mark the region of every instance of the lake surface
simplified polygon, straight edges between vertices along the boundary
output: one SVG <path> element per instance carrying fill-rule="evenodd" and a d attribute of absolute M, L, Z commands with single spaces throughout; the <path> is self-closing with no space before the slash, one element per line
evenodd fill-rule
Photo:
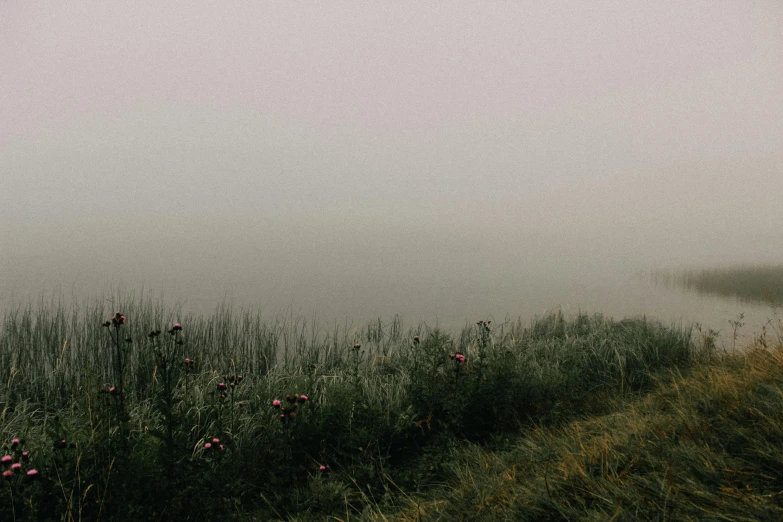
<path fill-rule="evenodd" d="M 653 284 L 643 256 L 614 255 L 590 250 L 589 246 L 523 231 L 519 233 L 475 230 L 463 232 L 404 227 L 364 227 L 360 221 L 283 223 L 251 216 L 213 217 L 168 217 L 164 219 L 87 219 L 59 225 L 42 223 L 4 228 L 0 270 L 0 288 L 3 309 L 54 295 L 83 300 L 106 298 L 120 288 L 126 293 L 146 292 L 188 312 L 210 315 L 221 302 L 235 307 L 260 309 L 269 319 L 293 313 L 328 324 L 335 321 L 357 325 L 378 318 L 389 320 L 397 313 L 408 326 L 421 322 L 455 331 L 480 319 L 530 319 L 558 308 L 567 314 L 599 312 L 616 318 L 644 315 L 672 324 L 698 324 L 721 332 L 720 337 L 730 342 L 732 334 L 729 322 L 743 313 L 745 326 L 740 329 L 740 342 L 751 340 L 767 324 L 773 339 L 779 323 L 773 307 Z"/>

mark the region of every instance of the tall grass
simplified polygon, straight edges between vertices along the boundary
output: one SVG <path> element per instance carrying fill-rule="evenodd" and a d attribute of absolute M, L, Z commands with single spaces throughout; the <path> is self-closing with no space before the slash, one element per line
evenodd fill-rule
<path fill-rule="evenodd" d="M 38 519 L 202 519 L 209 518 L 313 519 L 357 513 L 439 485 L 450 472 L 444 457 L 458 444 L 515 435 L 532 426 L 558 426 L 584 411 L 604 411 L 596 396 L 633 396 L 653 386 L 655 376 L 669 369 L 688 367 L 695 357 L 690 330 L 671 329 L 642 318 L 617 321 L 600 316 L 549 314 L 528 324 L 518 321 L 494 325 L 482 321 L 454 335 L 422 325 L 406 329 L 399 318 L 359 326 L 337 325 L 328 328 L 294 315 L 266 320 L 256 313 L 220 307 L 213 316 L 183 316 L 156 300 L 115 297 L 102 302 L 68 305 L 60 301 L 25 306 L 5 314 L 0 331 L 0 371 L 6 377 L 0 392 L 0 441 L 23 437 L 31 455 L 25 466 L 40 471 L 36 481 L 17 481 L 9 490 L 9 502 L 0 502 L 0 519 L 9 520 L 22 514 Z M 166 342 L 194 363 L 168 362 L 161 347 Z M 118 309 L 127 318 L 122 326 L 102 326 Z M 117 387 L 116 356 L 123 357 L 123 387 Z M 113 346 L 110 335 L 118 339 L 131 341 Z M 175 336 L 171 324 L 183 325 Z"/>
<path fill-rule="evenodd" d="M 702 293 L 733 297 L 752 302 L 770 303 L 776 305 L 783 303 L 783 265 L 755 265 L 751 266 L 742 265 L 722 268 L 707 268 L 697 269 L 693 268 L 678 270 L 660 270 L 653 272 L 652 277 L 655 282 L 669 286 L 677 286 Z"/>

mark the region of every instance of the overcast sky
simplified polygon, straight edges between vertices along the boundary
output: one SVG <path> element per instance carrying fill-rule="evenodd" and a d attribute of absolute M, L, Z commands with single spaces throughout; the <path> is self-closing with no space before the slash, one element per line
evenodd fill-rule
<path fill-rule="evenodd" d="M 619 1 L 321 2 L 160 1 L 41 2 L 3 0 L 0 4 L 0 230 L 6 253 L 57 248 L 57 238 L 78 236 L 84 255 L 99 251 L 97 245 L 121 225 L 126 241 L 140 241 L 165 229 L 202 243 L 244 237 L 243 227 L 266 228 L 267 236 L 248 236 L 253 241 L 271 241 L 277 228 L 294 255 L 314 243 L 361 246 L 376 241 L 434 247 L 459 257 L 454 245 L 467 240 L 494 245 L 500 267 L 520 256 L 541 256 L 542 262 L 611 256 L 656 265 L 775 260 L 783 256 L 783 8 L 780 1 Z"/>

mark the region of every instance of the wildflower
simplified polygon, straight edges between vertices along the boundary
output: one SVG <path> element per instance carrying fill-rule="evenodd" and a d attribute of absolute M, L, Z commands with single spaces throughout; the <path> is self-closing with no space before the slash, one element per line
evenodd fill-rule
<path fill-rule="evenodd" d="M 204 449 L 210 449 L 212 447 L 211 443 L 205 443 L 204 445 Z"/>
<path fill-rule="evenodd" d="M 19 462 L 12 464 L 11 469 L 14 470 L 19 470 L 21 467 L 21 463 L 17 463 Z"/>
<path fill-rule="evenodd" d="M 35 469 L 29 469 L 31 470 L 27 471 L 27 476 L 31 477 L 35 477 L 38 476 L 39 472 Z"/>
<path fill-rule="evenodd" d="M 227 386 L 226 386 L 225 382 L 221 382 L 217 384 L 217 388 L 219 391 L 223 391 L 226 390 Z"/>
<path fill-rule="evenodd" d="M 290 395 L 286 395 L 285 398 L 288 403 L 292 403 L 295 402 L 296 399 L 292 398 Z"/>
<path fill-rule="evenodd" d="M 359 350 L 361 348 L 361 344 L 360 343 L 356 343 L 354 346 L 355 351 L 356 350 Z"/>
<path fill-rule="evenodd" d="M 180 323 L 174 323 L 173 326 L 172 330 L 175 331 L 181 331 L 182 329 L 182 325 L 181 327 Z"/>
<path fill-rule="evenodd" d="M 9 455 L 4 455 L 0 460 L 3 464 L 6 464 L 12 461 L 12 457 Z"/>
<path fill-rule="evenodd" d="M 23 451 L 22 454 L 22 458 L 24 459 L 28 459 L 29 457 L 29 451 Z"/>
<path fill-rule="evenodd" d="M 416 334 L 413 338 L 414 345 L 415 344 L 419 344 L 420 342 L 420 337 L 417 335 Z"/>
<path fill-rule="evenodd" d="M 222 451 L 225 449 L 223 445 L 221 445 L 223 444 L 219 445 L 219 450 Z"/>
<path fill-rule="evenodd" d="M 276 408 L 280 408 L 281 406 L 281 401 L 277 399 L 276 399 L 272 401 L 272 406 Z"/>
<path fill-rule="evenodd" d="M 308 400 L 308 396 L 304 394 L 303 393 L 300 397 L 299 395 L 299 402 L 303 403 L 307 401 Z"/>
<path fill-rule="evenodd" d="M 67 441 L 64 439 L 63 438 L 60 442 L 60 447 L 62 448 L 66 448 L 67 446 Z"/>
<path fill-rule="evenodd" d="M 3 472 L 3 476 L 6 478 L 10 478 L 13 474 L 14 473 L 10 470 L 7 470 Z"/>
<path fill-rule="evenodd" d="M 285 414 L 281 414 L 280 417 L 281 422 L 284 422 L 286 418 Z"/>
<path fill-rule="evenodd" d="M 186 365 L 189 365 L 193 363 L 193 361 L 191 359 L 187 358 L 186 357 L 184 361 Z"/>
<path fill-rule="evenodd" d="M 213 438 L 212 441 L 213 444 L 219 444 L 219 442 L 220 442 L 218 438 Z"/>
<path fill-rule="evenodd" d="M 13 438 L 11 442 L 12 447 L 13 447 L 19 444 L 19 442 L 20 442 L 18 438 Z"/>
<path fill-rule="evenodd" d="M 243 380 L 243 376 L 242 375 L 238 375 L 236 378 L 236 379 L 238 383 L 242 381 Z"/>
<path fill-rule="evenodd" d="M 239 401 L 238 404 L 239 407 L 243 407 L 244 404 L 243 401 Z"/>
<path fill-rule="evenodd" d="M 324 471 L 326 470 L 326 466 L 322 465 L 320 465 L 319 468 L 319 470 L 323 472 Z"/>
<path fill-rule="evenodd" d="M 117 390 L 115 386 L 111 386 L 108 391 L 110 392 L 108 393 L 114 394 L 118 391 Z"/>

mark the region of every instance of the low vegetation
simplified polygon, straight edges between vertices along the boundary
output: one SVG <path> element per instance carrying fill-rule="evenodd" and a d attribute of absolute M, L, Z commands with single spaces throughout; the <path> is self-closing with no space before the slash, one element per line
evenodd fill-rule
<path fill-rule="evenodd" d="M 652 274 L 654 281 L 669 286 L 677 286 L 702 293 L 739 298 L 746 301 L 779 305 L 783 304 L 783 265 L 742 265 L 722 268 L 713 268 L 670 270 L 659 270 Z"/>
<path fill-rule="evenodd" d="M 642 319 L 614 320 L 600 316 L 549 314 L 530 323 L 480 321 L 456 335 L 421 325 L 405 330 L 400 321 L 324 329 L 298 318 L 265 322 L 257 315 L 221 307 L 213 317 L 184 317 L 158 303 L 117 299 L 111 307 L 44 304 L 7 313 L 0 328 L 0 370 L 6 378 L 0 393 L 0 424 L 5 492 L 0 494 L 0 520 L 485 520 L 778 518 L 783 484 L 783 425 L 775 419 L 783 400 L 783 351 L 756 350 L 743 355 L 719 355 L 707 337 Z"/>

